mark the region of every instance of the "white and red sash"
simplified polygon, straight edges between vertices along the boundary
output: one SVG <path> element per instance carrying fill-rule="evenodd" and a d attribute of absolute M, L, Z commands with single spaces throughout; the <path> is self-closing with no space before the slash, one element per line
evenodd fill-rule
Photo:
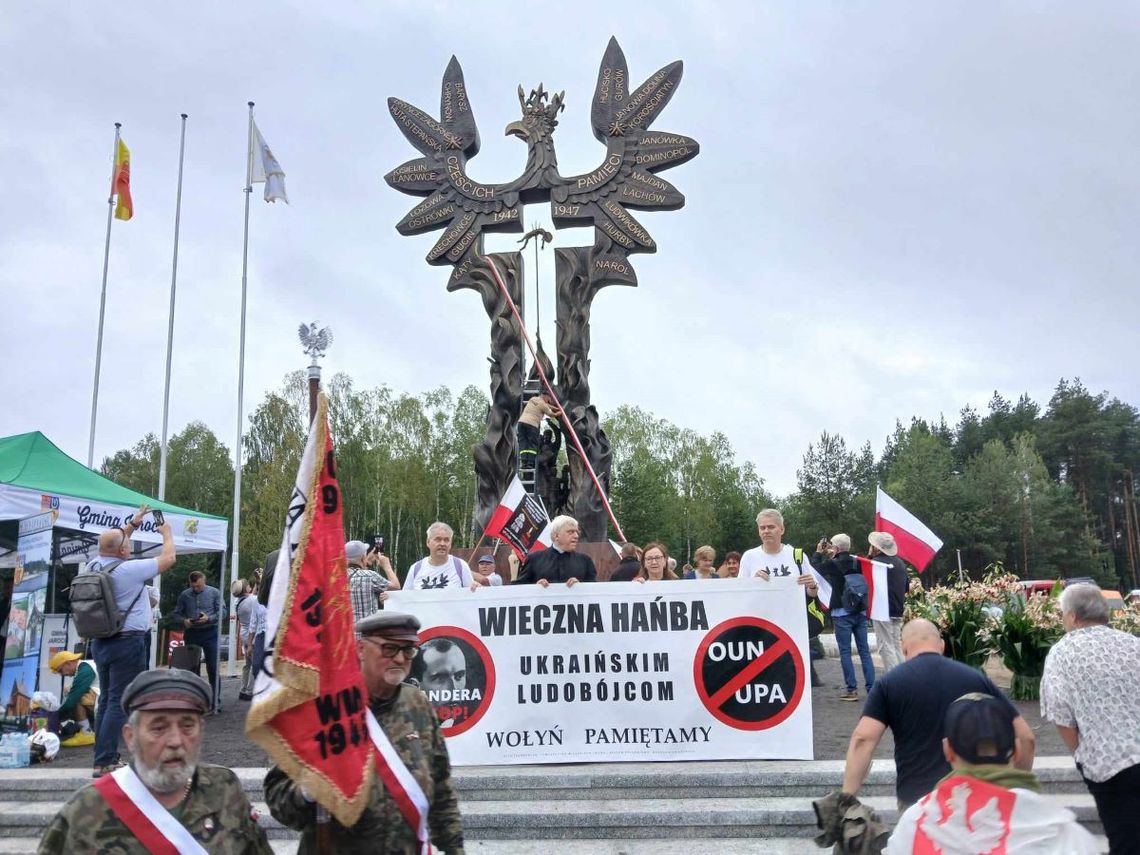
<path fill-rule="evenodd" d="M 380 726 L 372 711 L 367 710 L 367 723 L 370 736 L 377 751 L 376 769 L 387 791 L 411 828 L 415 831 L 422 855 L 427 855 L 431 852 L 427 825 L 429 807 L 426 795 Z"/>
<path fill-rule="evenodd" d="M 154 855 L 207 855 L 207 851 L 190 833 L 150 792 L 130 766 L 124 766 L 109 774 L 104 775 L 95 781 L 94 786 L 115 815 L 142 844 Z"/>

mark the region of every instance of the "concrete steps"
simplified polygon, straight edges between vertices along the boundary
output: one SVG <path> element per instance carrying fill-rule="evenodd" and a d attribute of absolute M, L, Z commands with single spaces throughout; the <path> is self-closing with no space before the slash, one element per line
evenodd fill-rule
<path fill-rule="evenodd" d="M 816 850 L 811 840 L 816 831 L 811 800 L 839 788 L 843 766 L 842 761 L 741 761 L 727 762 L 657 763 L 495 767 L 469 767 L 455 770 L 469 850 L 490 855 L 520 855 L 546 848 L 557 839 L 559 855 L 646 855 L 653 853 L 684 855 L 731 852 L 801 853 Z M 0 853 L 33 851 L 42 829 L 69 794 L 91 780 L 85 770 L 47 767 L 0 771 Z M 1073 810 L 1079 820 L 1095 834 L 1102 833 L 1094 805 L 1069 757 L 1039 757 L 1035 769 L 1049 798 Z M 875 761 L 861 797 L 888 822 L 896 820 L 893 762 Z M 274 821 L 262 801 L 263 769 L 235 769 L 278 852 L 289 852 L 295 833 Z"/>
<path fill-rule="evenodd" d="M 724 839 L 654 839 L 623 841 L 592 839 L 559 842 L 557 848 L 559 855 L 723 855 L 727 852 L 740 855 L 816 855 L 822 851 L 809 838 L 767 838 L 759 841 L 735 840 L 727 848 Z M 552 848 L 549 840 L 530 839 L 506 841 L 467 841 L 466 852 L 482 855 L 530 855 Z M 0 838 L 0 855 L 27 855 L 36 851 L 38 838 Z M 275 839 L 270 842 L 276 855 L 296 855 L 298 840 Z"/>

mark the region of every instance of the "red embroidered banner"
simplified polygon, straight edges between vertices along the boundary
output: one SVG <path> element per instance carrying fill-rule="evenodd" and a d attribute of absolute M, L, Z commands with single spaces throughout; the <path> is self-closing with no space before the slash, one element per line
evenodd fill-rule
<path fill-rule="evenodd" d="M 327 399 L 322 392 L 289 505 L 282 547 L 272 580 L 266 619 L 266 654 L 246 723 L 246 731 L 294 781 L 300 784 L 344 826 L 354 825 L 367 803 L 374 754 L 367 726 L 367 695 L 356 650 L 353 614 L 347 580 L 341 500 L 332 441 L 327 426 Z"/>

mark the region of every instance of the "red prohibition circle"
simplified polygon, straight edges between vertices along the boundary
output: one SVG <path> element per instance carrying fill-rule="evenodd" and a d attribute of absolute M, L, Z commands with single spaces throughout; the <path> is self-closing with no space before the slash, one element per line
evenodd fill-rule
<path fill-rule="evenodd" d="M 496 678 L 493 660 L 482 640 L 467 630 L 453 626 L 436 626 L 418 633 L 422 643 L 440 637 L 459 640 L 470 646 L 479 657 L 485 672 L 485 691 L 474 713 L 456 725 L 449 727 L 441 727 L 441 733 L 446 737 L 455 736 L 463 733 L 475 725 L 484 715 L 491 704 L 496 682 Z"/>
<path fill-rule="evenodd" d="M 786 631 L 769 621 L 749 616 L 741 616 L 724 621 L 710 629 L 696 651 L 693 668 L 694 684 L 699 697 L 706 708 L 718 720 L 736 729 L 756 731 L 767 729 L 782 723 L 798 708 L 806 683 L 804 665 L 798 649 Z M 714 704 L 703 679 L 702 666 L 709 647 L 725 632 L 738 627 L 752 627 L 761 629 L 775 636 L 783 649 L 776 660 L 787 653 L 791 653 L 794 669 L 795 684 L 792 693 L 783 709 L 771 717 L 760 721 L 748 721 L 734 718 L 723 711 L 719 705 Z"/>

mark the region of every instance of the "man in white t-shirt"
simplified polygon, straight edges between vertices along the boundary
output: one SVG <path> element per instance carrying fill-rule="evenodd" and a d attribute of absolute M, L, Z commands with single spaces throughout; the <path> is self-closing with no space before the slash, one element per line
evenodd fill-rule
<path fill-rule="evenodd" d="M 784 532 L 784 519 L 777 509 L 767 508 L 758 513 L 757 522 L 761 545 L 747 551 L 741 556 L 738 579 L 760 578 L 782 587 L 796 584 L 807 585 L 812 576 L 812 568 L 805 554 L 801 554 L 796 562 L 796 551 L 792 546 L 783 544 L 781 539 Z"/>
<path fill-rule="evenodd" d="M 403 590 L 430 590 L 454 587 L 467 587 L 473 590 L 479 587 L 469 567 L 458 558 L 450 554 L 453 535 L 453 530 L 445 523 L 436 521 L 427 529 L 427 546 L 430 553 L 410 567 L 403 585 Z"/>

